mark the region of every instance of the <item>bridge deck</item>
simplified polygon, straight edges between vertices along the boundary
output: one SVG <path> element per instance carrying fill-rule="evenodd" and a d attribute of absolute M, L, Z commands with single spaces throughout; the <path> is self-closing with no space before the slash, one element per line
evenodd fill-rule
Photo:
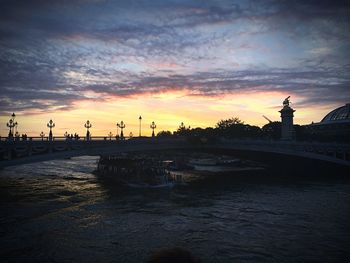
<path fill-rule="evenodd" d="M 99 155 L 135 151 L 161 150 L 170 149 L 188 149 L 192 148 L 203 149 L 227 149 L 257 152 L 265 152 L 278 154 L 289 155 L 335 163 L 343 165 L 350 166 L 350 145 L 344 144 L 292 142 L 252 140 L 228 140 L 222 139 L 215 143 L 207 144 L 190 144 L 183 138 L 172 138 L 168 139 L 152 138 L 137 138 L 121 141 L 104 139 L 86 141 L 80 140 L 58 140 L 52 141 L 38 140 L 16 141 L 0 141 L 0 167 L 4 167 L 8 166 L 59 158 L 67 158 L 75 156 L 88 155 Z"/>

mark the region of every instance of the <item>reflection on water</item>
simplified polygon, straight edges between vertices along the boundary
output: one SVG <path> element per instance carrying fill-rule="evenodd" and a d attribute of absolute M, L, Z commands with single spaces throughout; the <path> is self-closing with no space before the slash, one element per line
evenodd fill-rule
<path fill-rule="evenodd" d="M 0 252 L 1 261 L 106 262 L 139 262 L 154 249 L 178 246 L 188 248 L 207 262 L 272 262 L 322 261 L 329 262 L 349 260 L 348 249 L 350 242 L 350 182 L 304 180 L 291 183 L 256 180 L 236 180 L 232 177 L 189 179 L 187 184 L 155 189 L 117 186 L 111 182 L 96 177 L 92 172 L 95 168 L 97 157 L 80 157 L 67 160 L 59 160 L 7 168 L 0 171 Z"/>

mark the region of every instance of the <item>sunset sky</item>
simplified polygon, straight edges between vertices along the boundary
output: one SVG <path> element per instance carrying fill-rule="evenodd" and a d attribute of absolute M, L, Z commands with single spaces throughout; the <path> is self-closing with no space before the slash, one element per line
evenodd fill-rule
<path fill-rule="evenodd" d="M 8 135 L 6 124 L 12 112 L 16 112 L 19 132 L 37 137 L 41 131 L 48 133 L 46 123 L 52 118 L 56 124 L 54 134 L 61 137 L 64 132 L 85 134 L 84 123 L 89 119 L 92 123 L 92 135 L 106 135 L 110 131 L 116 134 L 116 123 L 122 120 L 126 123 L 126 134 L 138 135 L 138 117 L 142 115 L 142 128 L 144 136 L 151 133 L 149 126 L 152 121 L 156 122 L 158 130 L 175 130 L 182 121 L 188 126 L 195 127 L 215 126 L 218 120 L 236 116 L 247 123 L 261 126 L 267 123 L 262 114 L 273 120 L 280 120 L 279 110 L 285 97 L 291 96 L 292 107 L 296 109 L 294 123 L 303 124 L 317 122 L 332 109 L 350 102 L 350 1 L 234 1 L 154 0 L 150 1 L 66 0 L 0 0 L 0 136 Z"/>

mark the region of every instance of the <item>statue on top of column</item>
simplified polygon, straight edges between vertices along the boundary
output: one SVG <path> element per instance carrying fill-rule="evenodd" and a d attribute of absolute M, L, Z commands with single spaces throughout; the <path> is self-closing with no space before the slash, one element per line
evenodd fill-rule
<path fill-rule="evenodd" d="M 284 107 L 289 107 L 290 102 L 289 98 L 291 97 L 289 95 L 288 97 L 284 99 L 283 104 Z"/>

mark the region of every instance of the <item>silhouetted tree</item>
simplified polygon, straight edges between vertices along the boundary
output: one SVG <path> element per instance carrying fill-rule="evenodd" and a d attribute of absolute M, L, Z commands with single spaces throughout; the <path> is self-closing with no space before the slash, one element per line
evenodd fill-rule
<path fill-rule="evenodd" d="M 245 136 L 243 137 L 254 138 L 261 138 L 263 135 L 262 129 L 261 128 L 257 126 L 253 126 L 251 125 L 245 124 Z"/>
<path fill-rule="evenodd" d="M 220 120 L 216 125 L 217 135 L 222 137 L 231 138 L 260 138 L 262 133 L 261 130 L 258 126 L 253 126 L 246 124 L 241 120 L 237 117 L 235 117 L 228 119 L 224 120 Z"/>
<path fill-rule="evenodd" d="M 171 137 L 172 136 L 172 132 L 170 131 L 163 131 L 165 130 L 161 131 L 157 133 L 157 137 Z"/>
<path fill-rule="evenodd" d="M 191 129 L 189 125 L 187 129 L 186 127 L 183 122 L 182 122 L 178 128 L 173 134 L 175 135 L 182 136 L 186 136 L 190 134 L 190 131 Z"/>
<path fill-rule="evenodd" d="M 280 139 L 281 137 L 281 122 L 274 121 L 267 124 L 262 127 L 263 136 L 266 138 L 271 139 Z"/>
<path fill-rule="evenodd" d="M 238 117 L 234 117 L 229 119 L 224 120 L 220 120 L 216 125 L 216 128 L 220 130 L 224 130 L 229 128 L 233 126 L 233 125 L 244 124 L 243 120 L 242 122 Z"/>

